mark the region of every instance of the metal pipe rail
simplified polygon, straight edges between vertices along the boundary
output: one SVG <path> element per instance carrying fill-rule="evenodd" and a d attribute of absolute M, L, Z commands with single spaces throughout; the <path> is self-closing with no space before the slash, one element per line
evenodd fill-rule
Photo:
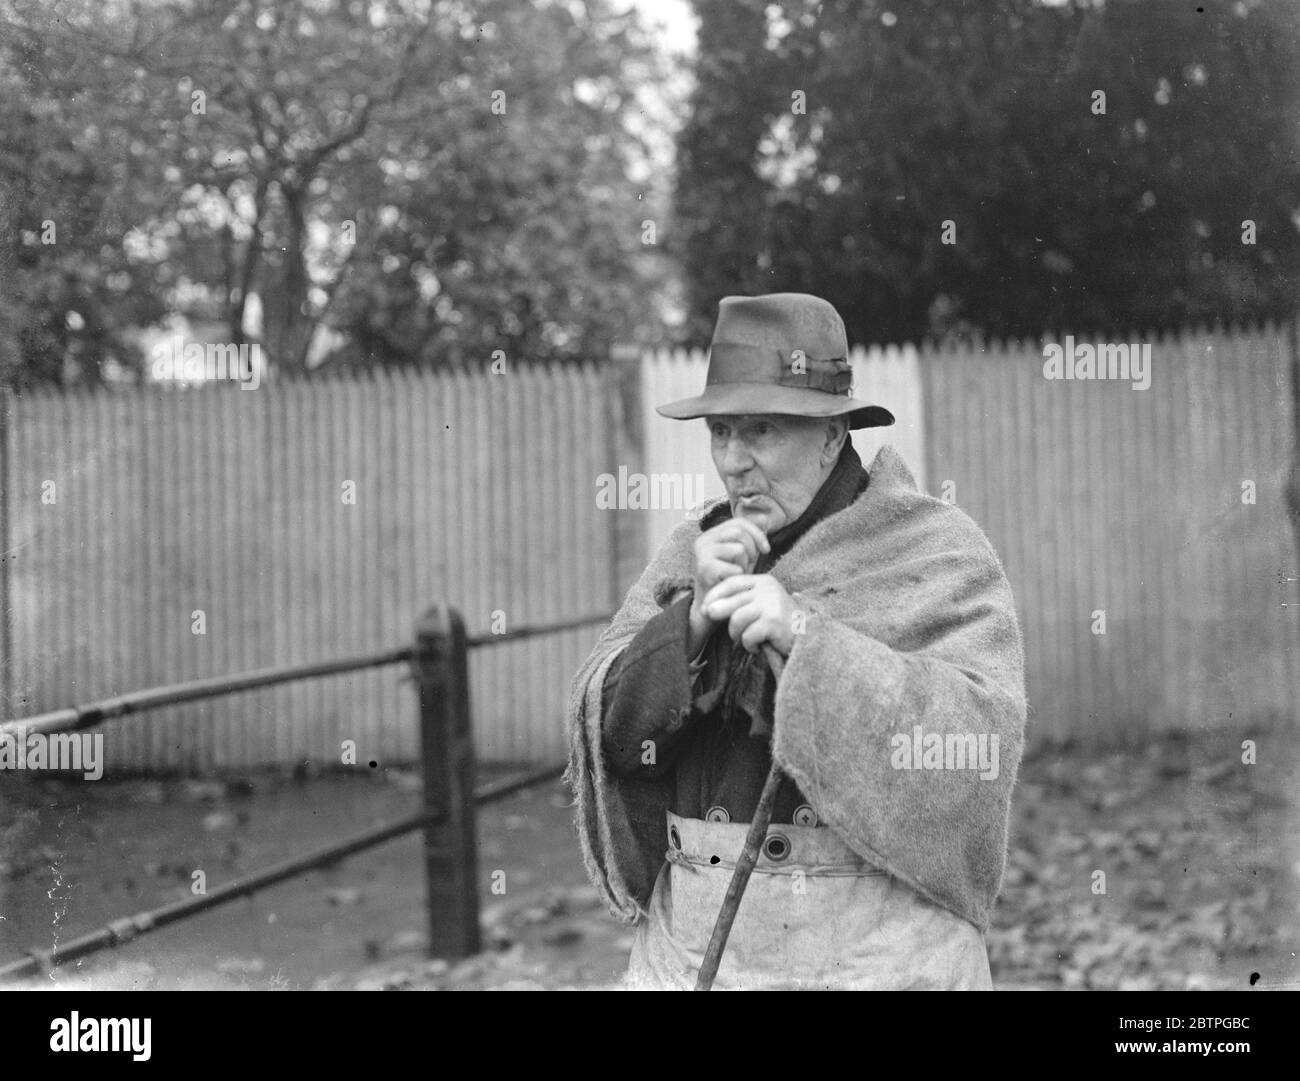
<path fill-rule="evenodd" d="M 439 822 L 442 814 L 434 811 L 417 813 L 371 829 L 306 855 L 285 861 L 222 885 L 207 893 L 120 918 L 94 931 L 65 942 L 49 950 L 29 949 L 25 957 L 0 966 L 0 979 L 38 975 L 49 971 L 57 965 L 124 944 L 175 922 L 260 891 L 313 870 L 334 865 L 347 857 Z M 481 806 L 500 800 L 518 791 L 562 776 L 565 766 L 554 765 L 503 779 L 475 790 L 475 804 Z"/>
<path fill-rule="evenodd" d="M 347 856 L 434 823 L 438 816 L 431 812 L 422 812 L 365 832 L 348 840 L 278 864 L 217 887 L 208 893 L 188 898 L 115 920 L 101 928 L 62 943 L 49 950 L 29 949 L 26 957 L 0 967 L 0 978 L 36 975 L 50 970 L 56 965 L 129 942 L 140 935 L 157 930 L 177 921 L 240 898 L 315 869 L 336 863 Z"/>
<path fill-rule="evenodd" d="M 56 732 L 86 729 L 107 721 L 172 705 L 226 695 L 297 680 L 318 678 L 399 663 L 410 663 L 418 700 L 423 781 L 423 810 L 225 884 L 207 893 L 126 917 L 48 950 L 29 949 L 26 957 L 0 967 L 0 977 L 35 975 L 57 964 L 129 942 L 136 937 L 213 908 L 414 831 L 423 828 L 429 955 L 459 958 L 480 950 L 475 808 L 561 775 L 565 766 L 552 765 L 475 788 L 467 671 L 467 650 L 608 622 L 609 615 L 588 616 L 551 625 L 523 627 L 509 633 L 467 637 L 458 611 L 436 604 L 417 621 L 414 645 L 326 662 L 283 666 L 147 689 L 0 724 L 0 732 Z"/>
<path fill-rule="evenodd" d="M 235 675 L 206 678 L 132 692 L 86 704 L 59 709 L 25 718 L 0 722 L 0 734 L 23 732 L 51 733 L 91 728 L 105 721 L 169 706 L 296 681 L 346 673 L 410 661 L 413 655 L 413 647 L 407 646 L 354 657 L 308 664 L 276 666 Z"/>
<path fill-rule="evenodd" d="M 174 705 L 296 681 L 349 673 L 366 669 L 411 661 L 415 651 L 410 645 L 323 662 L 276 666 L 228 676 L 211 677 L 127 693 L 89 703 L 49 711 L 28 717 L 0 722 L 0 734 L 24 732 L 48 733 L 79 730 L 96 726 L 104 721 Z M 609 615 L 583 617 L 551 625 L 527 626 L 502 634 L 487 634 L 466 638 L 466 648 L 474 648 L 517 641 L 550 633 L 558 633 L 608 621 Z"/>

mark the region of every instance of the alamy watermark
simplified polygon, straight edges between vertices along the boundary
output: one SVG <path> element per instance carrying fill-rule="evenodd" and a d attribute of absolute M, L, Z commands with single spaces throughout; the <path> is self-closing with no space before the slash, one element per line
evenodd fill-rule
<path fill-rule="evenodd" d="M 1135 390 L 1147 390 L 1151 383 L 1151 345 L 1135 343 L 1100 343 L 1096 345 L 1075 342 L 1073 336 L 1066 335 L 1063 344 L 1053 343 L 1044 346 L 1043 376 L 1050 380 L 1129 380 Z"/>
<path fill-rule="evenodd" d="M 70 1017 L 55 1017 L 50 1024 L 51 1033 L 49 1045 L 52 1052 L 92 1052 L 131 1053 L 133 1061 L 148 1061 L 151 1057 L 151 1018 L 112 1018 L 82 1017 L 78 1011 L 71 1011 Z"/>
<path fill-rule="evenodd" d="M 0 731 L 0 770 L 31 770 L 82 773 L 85 780 L 99 780 L 103 774 L 103 733 L 75 732 L 51 733 L 31 732 L 21 729 Z"/>
<path fill-rule="evenodd" d="M 198 382 L 222 380 L 238 381 L 242 390 L 254 390 L 260 386 L 264 372 L 264 359 L 259 344 L 208 343 L 186 342 L 177 334 L 157 343 L 152 350 L 151 376 L 156 381 L 172 380 L 190 382 Z"/>
<path fill-rule="evenodd" d="M 619 466 L 618 474 L 604 473 L 596 478 L 596 508 L 602 510 L 654 510 L 665 509 L 695 512 L 706 499 L 704 492 L 706 480 L 703 474 L 656 473 L 648 475 L 637 472 L 630 473 L 625 466 Z"/>
<path fill-rule="evenodd" d="M 986 733 L 926 733 L 920 725 L 915 725 L 911 734 L 896 733 L 890 737 L 891 753 L 890 764 L 896 770 L 979 770 L 981 779 L 990 780 L 998 778 L 1000 768 L 999 735 Z"/>

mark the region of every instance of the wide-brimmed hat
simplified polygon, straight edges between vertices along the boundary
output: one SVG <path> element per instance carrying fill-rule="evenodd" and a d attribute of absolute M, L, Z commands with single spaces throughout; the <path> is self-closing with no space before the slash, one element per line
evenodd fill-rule
<path fill-rule="evenodd" d="M 710 350 L 705 389 L 701 395 L 657 407 L 657 412 L 666 417 L 684 420 L 723 414 L 782 414 L 824 418 L 847 413 L 851 429 L 891 425 L 896 419 L 886 408 L 849 396 L 853 386 L 845 326 L 834 306 L 825 300 L 808 294 L 780 293 L 758 297 L 733 296 L 722 298 Z"/>

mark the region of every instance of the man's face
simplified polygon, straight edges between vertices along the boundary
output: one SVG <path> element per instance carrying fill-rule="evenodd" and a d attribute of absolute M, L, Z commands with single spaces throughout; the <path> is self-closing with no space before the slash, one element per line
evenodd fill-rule
<path fill-rule="evenodd" d="M 706 418 L 710 430 L 713 461 L 725 486 L 734 516 L 750 519 L 768 535 L 797 519 L 810 503 L 835 461 L 837 446 L 828 446 L 828 438 L 833 445 L 844 428 L 843 419 L 811 418 L 772 414 L 754 415 L 719 415 Z"/>

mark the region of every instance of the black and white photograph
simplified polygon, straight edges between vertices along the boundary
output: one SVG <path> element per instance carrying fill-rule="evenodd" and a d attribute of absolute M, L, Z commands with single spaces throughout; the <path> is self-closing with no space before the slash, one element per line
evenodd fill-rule
<path fill-rule="evenodd" d="M 138 991 L 330 991 L 368 1015 L 368 991 L 903 990 L 1107 993 L 1097 1020 L 1077 1023 L 1108 1056 L 1255 1057 L 1262 1009 L 1225 994 L 1300 989 L 1300 2 L 1260 0 L 0 0 L 0 988 L 47 1009 L 33 1048 L 146 1061 L 165 1027 Z"/>

